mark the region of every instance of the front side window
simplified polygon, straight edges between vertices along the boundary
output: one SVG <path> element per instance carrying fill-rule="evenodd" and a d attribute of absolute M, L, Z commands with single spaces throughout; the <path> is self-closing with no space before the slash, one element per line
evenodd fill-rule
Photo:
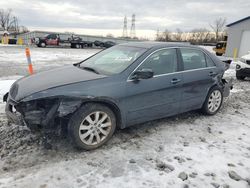
<path fill-rule="evenodd" d="M 147 69 L 151 69 L 154 73 L 154 75 L 158 75 L 176 72 L 177 70 L 177 58 L 176 49 L 165 49 L 156 52 L 150 56 L 139 66 L 138 70 Z"/>
<path fill-rule="evenodd" d="M 206 68 L 206 61 L 204 53 L 198 50 L 192 49 L 188 49 L 182 48 L 180 49 L 183 61 L 184 66 L 184 70 L 189 70 L 202 68 Z"/>
<path fill-rule="evenodd" d="M 54 34 L 49 34 L 48 36 L 47 34 L 47 39 L 56 39 L 56 35 Z"/>
<path fill-rule="evenodd" d="M 80 64 L 80 68 L 86 68 L 90 69 L 95 70 L 96 73 L 107 75 L 112 75 L 117 74 L 121 72 L 127 68 L 130 65 L 140 56 L 148 49 L 143 48 L 126 46 L 121 46 L 117 45 L 117 46 L 112 47 L 102 51 L 99 53 L 88 59 L 84 61 Z"/>

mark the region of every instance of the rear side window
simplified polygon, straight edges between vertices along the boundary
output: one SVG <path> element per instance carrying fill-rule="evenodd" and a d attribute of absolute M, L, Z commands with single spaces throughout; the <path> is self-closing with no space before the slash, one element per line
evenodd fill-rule
<path fill-rule="evenodd" d="M 211 58 L 206 55 L 207 68 L 208 67 L 212 67 L 216 65 L 214 63 L 211 59 Z"/>
<path fill-rule="evenodd" d="M 176 72 L 177 70 L 177 56 L 176 49 L 165 49 L 158 51 L 153 54 L 146 59 L 142 65 L 138 68 L 139 70 L 146 69 L 151 69 L 154 73 L 154 75 L 158 75 Z"/>
<path fill-rule="evenodd" d="M 192 49 L 186 49 L 182 48 L 180 49 L 183 61 L 184 66 L 184 70 L 190 70 L 202 68 L 206 68 L 206 61 L 204 53 L 198 50 Z"/>

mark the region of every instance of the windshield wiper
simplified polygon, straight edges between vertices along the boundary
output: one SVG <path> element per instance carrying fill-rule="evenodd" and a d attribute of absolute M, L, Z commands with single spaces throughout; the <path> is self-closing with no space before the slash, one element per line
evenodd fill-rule
<path fill-rule="evenodd" d="M 91 71 L 97 74 L 100 74 L 97 70 L 91 67 L 81 67 L 81 68 L 86 70 Z"/>

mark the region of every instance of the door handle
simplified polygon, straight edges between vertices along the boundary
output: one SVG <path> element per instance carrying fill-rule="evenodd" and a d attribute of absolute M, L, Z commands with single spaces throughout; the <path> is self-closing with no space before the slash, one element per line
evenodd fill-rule
<path fill-rule="evenodd" d="M 173 84 L 176 84 L 180 82 L 181 80 L 182 79 L 177 79 L 175 78 L 171 80 L 172 85 Z"/>
<path fill-rule="evenodd" d="M 209 76 L 214 76 L 218 74 L 215 72 L 209 72 Z"/>

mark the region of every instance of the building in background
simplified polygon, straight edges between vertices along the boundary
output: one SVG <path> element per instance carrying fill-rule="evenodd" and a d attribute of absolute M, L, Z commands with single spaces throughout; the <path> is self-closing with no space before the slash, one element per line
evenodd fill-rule
<path fill-rule="evenodd" d="M 236 54 L 237 52 L 237 56 L 240 57 L 243 55 L 247 54 L 250 50 L 250 16 L 247 17 L 242 19 L 227 25 L 228 29 L 227 28 L 228 38 L 226 50 L 226 56 L 233 57 L 235 52 Z"/>

